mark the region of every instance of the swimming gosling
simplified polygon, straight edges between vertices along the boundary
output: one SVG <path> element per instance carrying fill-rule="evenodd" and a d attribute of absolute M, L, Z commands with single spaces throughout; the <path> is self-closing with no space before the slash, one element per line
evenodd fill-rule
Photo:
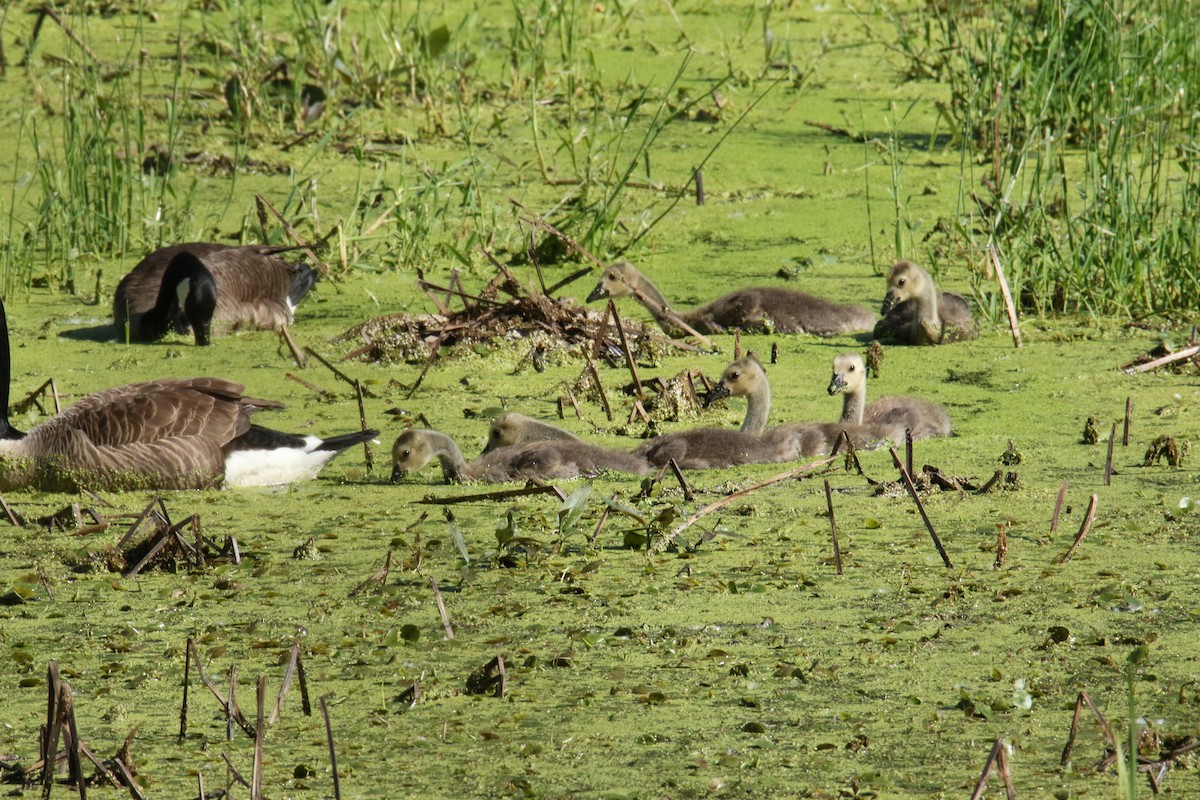
<path fill-rule="evenodd" d="M 433 430 L 408 430 L 399 436 L 393 446 L 391 479 L 394 484 L 412 472 L 419 471 L 435 458 L 440 460 L 445 482 L 477 481 L 491 483 L 515 481 L 559 479 L 596 476 L 605 471 L 615 471 L 643 475 L 651 472 L 651 467 L 644 458 L 627 452 L 609 450 L 580 441 L 560 440 L 544 440 L 498 448 L 467 463 L 457 445 L 448 435 Z"/>
<path fill-rule="evenodd" d="M 841 421 L 850 424 L 875 426 L 894 442 L 903 444 L 906 430 L 910 431 L 913 439 L 950 436 L 951 423 L 946 409 L 940 405 L 923 399 L 909 396 L 886 397 L 866 405 L 867 379 L 866 370 L 861 356 L 854 353 L 837 355 L 833 361 L 833 371 L 828 390 L 829 395 L 843 393 L 843 409 Z"/>
<path fill-rule="evenodd" d="M 549 423 L 515 412 L 506 411 L 495 417 L 490 424 L 488 440 L 482 454 L 487 454 L 499 448 L 528 442 L 548 440 L 559 440 L 580 441 L 578 437 L 564 429 Z"/>
<path fill-rule="evenodd" d="M 776 287 L 745 288 L 735 291 L 691 311 L 674 311 L 658 288 L 629 262 L 619 262 L 605 268 L 599 282 L 587 298 L 589 302 L 606 298 L 633 297 L 643 304 L 668 335 L 681 336 L 687 332 L 678 324 L 680 320 L 701 334 L 719 334 L 735 329 L 750 332 L 806 333 L 823 336 L 871 330 L 875 323 L 875 315 L 863 307 L 840 305 L 810 294 Z"/>
<path fill-rule="evenodd" d="M 874 327 L 873 338 L 914 345 L 942 344 L 978 338 L 978 326 L 965 299 L 957 294 L 938 291 L 929 273 L 911 261 L 900 261 L 892 266 L 887 278 L 888 288 L 882 306 L 883 318 Z"/>

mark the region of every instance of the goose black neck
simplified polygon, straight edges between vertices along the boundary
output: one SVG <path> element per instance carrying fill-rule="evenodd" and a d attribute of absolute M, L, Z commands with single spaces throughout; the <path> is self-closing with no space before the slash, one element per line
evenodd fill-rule
<path fill-rule="evenodd" d="M 154 341 L 160 338 L 173 326 L 179 333 L 186 333 L 190 326 L 197 345 L 208 345 L 210 341 L 211 321 L 215 311 L 217 295 L 216 285 L 211 273 L 197 256 L 184 250 L 174 256 L 164 273 L 155 306 L 142 317 L 141 326 L 143 338 Z"/>
<path fill-rule="evenodd" d="M 0 439 L 11 440 L 23 438 L 24 434 L 11 427 L 8 418 L 11 372 L 10 349 L 6 310 L 4 303 L 0 299 Z"/>

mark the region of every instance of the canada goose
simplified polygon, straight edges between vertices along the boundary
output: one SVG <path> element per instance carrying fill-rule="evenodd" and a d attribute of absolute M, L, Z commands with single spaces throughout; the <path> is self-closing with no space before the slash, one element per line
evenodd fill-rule
<path fill-rule="evenodd" d="M 633 296 L 647 308 L 661 327 L 670 335 L 682 334 L 675 317 L 701 333 L 722 333 L 734 328 L 755 332 L 808 333 L 819 336 L 831 336 L 843 333 L 872 330 L 876 316 L 861 306 L 844 306 L 806 293 L 775 287 L 748 288 L 735 291 L 691 311 L 674 312 L 658 288 L 629 262 L 620 262 L 606 267 L 599 282 L 587 298 L 589 302 L 605 298 Z"/>
<path fill-rule="evenodd" d="M 209 345 L 212 321 L 226 324 L 232 329 L 243 327 L 270 329 L 292 324 L 294 309 L 312 288 L 318 273 L 307 265 L 288 262 L 276 255 L 293 247 L 233 246 L 211 243 L 189 243 L 170 246 L 150 253 L 120 281 L 113 298 L 114 324 L 123 340 L 127 323 L 131 341 L 155 341 L 171 328 L 185 334 L 190 326 L 197 345 Z"/>
<path fill-rule="evenodd" d="M 918 345 L 946 343 L 977 338 L 979 334 L 977 324 L 965 299 L 960 295 L 938 291 L 930 274 L 911 261 L 900 261 L 892 266 L 887 278 L 888 288 L 882 307 L 883 318 L 874 327 L 873 338 L 895 340 L 902 343 Z"/>
<path fill-rule="evenodd" d="M 828 389 L 830 396 L 840 392 L 844 394 L 842 423 L 875 426 L 889 438 L 898 443 L 905 441 L 905 430 L 910 430 L 913 439 L 948 436 L 951 432 L 950 419 L 944 407 L 920 398 L 903 396 L 885 397 L 866 406 L 866 371 L 862 358 L 853 352 L 836 356 L 833 361 L 833 373 Z"/>
<path fill-rule="evenodd" d="M 580 441 L 577 436 L 564 429 L 516 412 L 503 412 L 491 421 L 487 444 L 482 454 L 486 454 L 501 447 L 528 442 L 546 440 L 561 440 Z"/>
<path fill-rule="evenodd" d="M 641 475 L 650 472 L 650 465 L 641 457 L 621 451 L 612 451 L 580 441 L 557 439 L 536 441 L 501 447 L 467 463 L 454 440 L 439 431 L 414 429 L 403 432 L 395 441 L 392 451 L 392 482 L 396 483 L 409 473 L 419 471 L 436 457 L 440 460 L 445 482 L 478 481 L 491 483 L 526 480 L 541 480 L 595 476 L 604 471 L 618 471 Z"/>
<path fill-rule="evenodd" d="M 342 450 L 380 435 L 374 429 L 324 439 L 283 433 L 251 424 L 250 416 L 260 410 L 283 408 L 281 403 L 244 397 L 240 384 L 216 378 L 169 379 L 127 385 L 92 394 L 24 434 L 12 428 L 7 417 L 11 366 L 6 312 L 0 301 L 0 489 L 34 488 L 46 491 L 72 491 L 82 486 L 99 490 L 146 489 L 191 489 L 287 483 L 314 477 L 321 468 Z"/>

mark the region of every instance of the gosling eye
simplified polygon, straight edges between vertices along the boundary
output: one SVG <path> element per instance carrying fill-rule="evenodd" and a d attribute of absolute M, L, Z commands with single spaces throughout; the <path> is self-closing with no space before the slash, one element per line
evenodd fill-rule
<path fill-rule="evenodd" d="M 905 278 L 901 278 L 897 280 L 897 286 L 902 288 L 905 284 L 907 279 Z"/>
<path fill-rule="evenodd" d="M 854 372 L 856 368 L 854 365 L 852 365 L 846 370 L 849 372 Z"/>
<path fill-rule="evenodd" d="M 401 454 L 402 458 L 405 459 L 409 458 L 411 455 L 411 450 L 409 449 L 404 449 Z"/>
<path fill-rule="evenodd" d="M 735 381 L 739 379 L 741 374 L 739 373 L 741 372 L 732 372 L 730 375 L 730 379 L 731 381 Z"/>

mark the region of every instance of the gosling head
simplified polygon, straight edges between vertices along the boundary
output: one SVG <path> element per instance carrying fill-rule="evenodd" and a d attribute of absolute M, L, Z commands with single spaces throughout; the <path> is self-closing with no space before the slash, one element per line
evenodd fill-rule
<path fill-rule="evenodd" d="M 515 444 L 521 441 L 521 430 L 524 423 L 527 418 L 520 414 L 513 412 L 503 412 L 492 420 L 489 429 L 487 443 L 483 451 L 484 455 L 499 448 Z"/>
<path fill-rule="evenodd" d="M 926 289 L 928 283 L 931 279 L 928 273 L 916 264 L 910 261 L 899 261 L 892 266 L 887 278 L 888 289 L 883 302 L 881 313 L 885 315 L 894 307 L 900 303 L 922 294 Z"/>
<path fill-rule="evenodd" d="M 411 472 L 417 472 L 427 465 L 435 455 L 429 438 L 425 436 L 423 431 L 415 430 L 410 430 L 402 433 L 396 440 L 392 449 L 392 464 L 391 483 L 397 483 Z"/>
<path fill-rule="evenodd" d="M 602 274 L 599 282 L 589 295 L 586 301 L 591 302 L 611 297 L 616 298 L 629 296 L 634 293 L 634 286 L 639 274 L 634 266 L 625 260 L 606 267 Z"/>
<path fill-rule="evenodd" d="M 759 394 L 767 379 L 763 367 L 755 354 L 751 351 L 746 357 L 737 360 L 726 367 L 719 382 L 703 397 L 703 406 L 707 407 L 717 400 L 731 396 L 747 396 Z"/>
<path fill-rule="evenodd" d="M 862 388 L 866 375 L 863 359 L 859 355 L 852 353 L 847 353 L 836 356 L 833 361 L 833 373 L 828 389 L 829 395 L 834 395 L 840 392 L 852 393 Z"/>

